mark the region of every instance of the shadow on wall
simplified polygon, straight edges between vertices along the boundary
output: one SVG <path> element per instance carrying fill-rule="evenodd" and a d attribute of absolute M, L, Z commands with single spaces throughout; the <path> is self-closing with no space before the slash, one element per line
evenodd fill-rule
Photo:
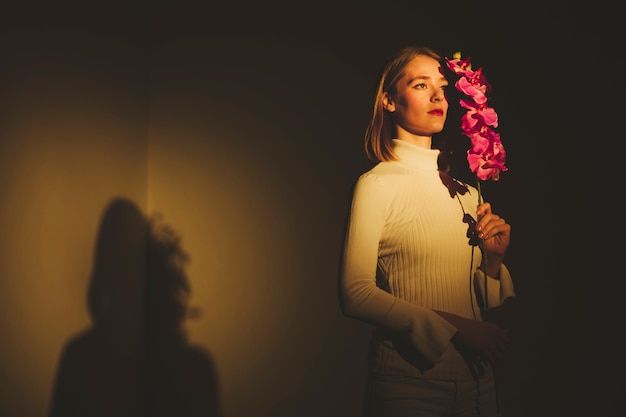
<path fill-rule="evenodd" d="M 49 413 L 50 417 L 102 417 L 219 416 L 220 412 L 216 370 L 211 356 L 203 349 L 189 344 L 185 335 L 184 320 L 194 313 L 188 306 L 190 288 L 184 269 L 188 257 L 180 245 L 180 240 L 172 228 L 161 222 L 159 216 L 148 219 L 132 201 L 117 197 L 107 207 L 102 218 L 96 245 L 95 259 L 87 297 L 92 326 L 68 341 L 60 357 Z"/>

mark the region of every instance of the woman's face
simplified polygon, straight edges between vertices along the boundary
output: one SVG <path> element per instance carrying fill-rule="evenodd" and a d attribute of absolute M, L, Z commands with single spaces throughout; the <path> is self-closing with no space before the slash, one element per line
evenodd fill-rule
<path fill-rule="evenodd" d="M 393 120 L 399 128 L 418 136 L 429 136 L 439 132 L 443 129 L 448 109 L 448 103 L 444 93 L 448 83 L 443 74 L 443 69 L 438 61 L 428 56 L 417 56 L 406 65 L 402 78 L 396 83 L 397 92 L 392 98 L 387 92 L 383 97 L 384 108 L 391 112 Z"/>

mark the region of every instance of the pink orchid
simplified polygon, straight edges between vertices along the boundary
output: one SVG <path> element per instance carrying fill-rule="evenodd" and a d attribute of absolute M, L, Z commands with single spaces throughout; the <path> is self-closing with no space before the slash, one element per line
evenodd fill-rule
<path fill-rule="evenodd" d="M 468 76 L 472 73 L 471 68 L 470 57 L 468 57 L 463 60 L 459 58 L 455 58 L 451 60 L 447 59 L 446 60 L 448 68 L 456 74 L 459 75 Z"/>
<path fill-rule="evenodd" d="M 500 135 L 492 129 L 499 125 L 497 112 L 487 105 L 488 98 L 487 94 L 491 92 L 492 87 L 485 77 L 481 68 L 475 71 L 471 70 L 470 58 L 461 59 L 460 52 L 456 52 L 452 60 L 446 58 L 447 67 L 459 77 L 455 84 L 456 89 L 470 98 L 459 100 L 460 105 L 467 110 L 461 121 L 461 129 L 465 135 L 471 139 L 471 148 L 466 152 L 470 170 L 476 174 L 479 180 L 493 179 L 495 181 L 499 180 L 499 176 L 502 171 L 507 171 L 505 164 L 506 153 L 500 139 Z"/>
<path fill-rule="evenodd" d="M 460 106 L 468 110 L 462 117 L 462 130 L 466 133 L 475 129 L 479 129 L 483 126 L 490 126 L 494 128 L 498 126 L 498 116 L 494 109 L 485 105 L 479 105 L 471 100 L 464 100 L 460 99 Z"/>
<path fill-rule="evenodd" d="M 500 135 L 496 132 L 490 129 L 482 129 L 482 130 L 474 132 L 469 136 L 471 141 L 471 146 L 470 151 L 473 153 L 482 153 L 489 152 L 494 143 L 500 142 Z"/>
<path fill-rule="evenodd" d="M 465 75 L 472 84 L 486 87 L 485 88 L 487 93 L 491 92 L 492 88 L 491 84 L 487 80 L 483 73 L 483 68 L 479 68 L 478 70 L 472 72 Z"/>
<path fill-rule="evenodd" d="M 491 87 L 482 72 L 482 68 L 472 72 L 469 57 L 461 61 L 461 54 L 458 52 L 453 55 L 453 60 L 446 59 L 448 68 L 460 77 L 454 85 L 458 90 L 468 96 L 470 100 L 460 100 L 460 105 L 468 111 L 462 118 L 461 128 L 465 136 L 469 137 L 471 141 L 471 148 L 466 152 L 470 170 L 477 175 L 478 204 L 482 203 L 481 180 L 491 179 L 495 181 L 499 180 L 501 172 L 508 170 L 505 164 L 506 153 L 500 139 L 500 135 L 492 129 L 499 125 L 496 111 L 487 106 L 487 93 L 491 92 Z M 486 270 L 487 260 L 486 253 L 480 241 L 469 240 L 471 245 L 481 245 L 482 255 L 485 293 L 487 293 L 487 275 Z M 485 301 L 484 311 L 488 311 L 488 306 Z"/>
<path fill-rule="evenodd" d="M 455 83 L 456 89 L 469 96 L 478 104 L 483 104 L 487 102 L 487 98 L 486 94 L 488 89 L 487 85 L 474 82 L 474 78 L 468 78 L 463 76 Z"/>
<path fill-rule="evenodd" d="M 492 142 L 490 147 L 486 151 L 479 153 L 474 153 L 470 150 L 467 154 L 467 157 L 471 171 L 475 173 L 480 180 L 486 180 L 491 178 L 495 181 L 499 180 L 500 173 L 509 169 L 505 166 L 505 160 L 506 154 L 501 142 Z"/>

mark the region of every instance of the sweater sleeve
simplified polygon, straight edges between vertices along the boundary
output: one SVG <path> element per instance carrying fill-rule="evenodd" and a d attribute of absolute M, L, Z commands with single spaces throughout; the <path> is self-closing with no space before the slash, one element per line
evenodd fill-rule
<path fill-rule="evenodd" d="M 488 297 L 487 299 L 489 308 L 501 306 L 507 298 L 514 297 L 516 296 L 511 276 L 509 271 L 503 263 L 500 268 L 499 279 L 487 276 L 485 282 L 485 277 L 481 269 L 477 269 L 474 277 L 475 287 L 480 304 L 483 305 L 483 301 L 485 298 L 485 292 L 487 292 Z"/>
<path fill-rule="evenodd" d="M 392 331 L 405 333 L 413 346 L 435 364 L 449 345 L 451 337 L 456 333 L 456 328 L 431 309 L 408 302 L 385 291 L 376 285 L 376 274 L 379 243 L 389 209 L 390 199 L 380 178 L 372 174 L 367 174 L 359 178 L 355 187 L 345 239 L 341 271 L 339 281 L 339 292 L 342 312 L 346 316 L 362 320 L 371 324 L 384 327 Z"/>

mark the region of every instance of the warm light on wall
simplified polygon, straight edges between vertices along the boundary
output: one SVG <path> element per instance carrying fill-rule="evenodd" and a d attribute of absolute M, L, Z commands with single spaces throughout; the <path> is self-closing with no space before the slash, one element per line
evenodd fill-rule
<path fill-rule="evenodd" d="M 150 181 L 149 206 L 151 211 L 159 212 L 181 234 L 183 246 L 190 254 L 190 263 L 187 270 L 192 288 L 191 304 L 200 308 L 202 313 L 199 318 L 188 323 L 190 339 L 208 350 L 217 362 L 220 386 L 225 404 L 232 404 L 231 415 L 241 415 L 250 404 L 236 400 L 245 392 L 249 399 L 270 405 L 279 400 L 259 389 L 258 384 L 264 375 L 288 372 L 274 366 L 279 360 L 288 363 L 306 352 L 289 352 L 284 350 L 294 334 L 287 329 L 297 329 L 310 319 L 298 309 L 312 272 L 305 269 L 307 254 L 302 250 L 314 236 L 304 226 L 301 218 L 316 215 L 303 205 L 310 196 L 297 194 L 308 189 L 308 183 L 298 184 L 295 178 L 284 178 L 280 157 L 268 158 L 264 157 L 269 150 L 260 151 L 272 142 L 250 147 L 250 138 L 244 141 L 222 134 L 224 127 L 207 125 L 194 128 L 194 120 L 172 125 L 157 123 L 150 136 Z M 254 134 L 239 126 L 237 133 L 243 135 Z M 285 386 L 275 392 L 293 391 L 294 387 Z M 319 193 L 314 187 L 307 190 L 311 195 Z"/>
<path fill-rule="evenodd" d="M 145 208 L 146 196 L 146 140 L 137 136 L 137 122 L 132 120 L 124 122 L 87 106 L 77 108 L 59 96 L 54 107 L 36 109 L 37 97 L 33 96 L 33 108 L 26 113 L 16 114 L 3 133 L 1 175 L 3 179 L 0 218 L 0 250 L 3 255 L 0 267 L 0 286 L 3 297 L 0 306 L 0 331 L 4 343 L 0 363 L 2 386 L 9 386 L 21 395 L 0 394 L 1 410 L 12 410 L 13 415 L 45 415 L 59 355 L 64 344 L 72 335 L 91 324 L 86 307 L 86 288 L 91 272 L 95 238 L 101 212 L 109 199 L 118 194 L 129 195 Z M 23 401 L 22 395 L 28 395 L 32 400 Z"/>
<path fill-rule="evenodd" d="M 336 304 L 335 280 L 343 212 L 337 212 L 333 193 L 309 144 L 315 132 L 292 139 L 293 126 L 266 116 L 286 114 L 284 108 L 298 103 L 266 101 L 263 113 L 252 107 L 241 113 L 237 101 L 220 107 L 222 113 L 209 111 L 220 99 L 207 96 L 202 104 L 185 88 L 175 97 L 165 97 L 152 113 L 148 130 L 142 106 L 131 112 L 132 101 L 118 108 L 104 85 L 95 90 L 107 98 L 96 105 L 80 105 L 86 93 L 78 92 L 70 97 L 33 95 L 29 110 L 15 115 L 2 138 L 1 178 L 12 179 L 2 183 L 0 222 L 3 259 L 0 269 L 2 295 L 0 329 L 3 339 L 0 381 L 13 390 L 0 393 L 2 407 L 18 415 L 44 415 L 48 410 L 62 351 L 74 337 L 93 324 L 87 310 L 87 289 L 93 269 L 95 244 L 102 215 L 113 198 L 126 196 L 147 216 L 157 213 L 181 238 L 182 249 L 191 257 L 185 271 L 191 286 L 190 306 L 202 314 L 186 323 L 190 344 L 213 361 L 224 416 L 248 415 L 251 404 L 279 415 L 315 393 L 301 388 L 329 375 L 320 362 L 336 342 L 323 334 L 343 322 Z M 351 370 L 334 381 L 350 380 L 354 365 L 334 356 L 333 374 L 345 366 Z M 246 120 L 246 124 L 235 125 L 232 118 Z M 293 404 L 284 402 L 285 396 L 292 398 Z"/>

